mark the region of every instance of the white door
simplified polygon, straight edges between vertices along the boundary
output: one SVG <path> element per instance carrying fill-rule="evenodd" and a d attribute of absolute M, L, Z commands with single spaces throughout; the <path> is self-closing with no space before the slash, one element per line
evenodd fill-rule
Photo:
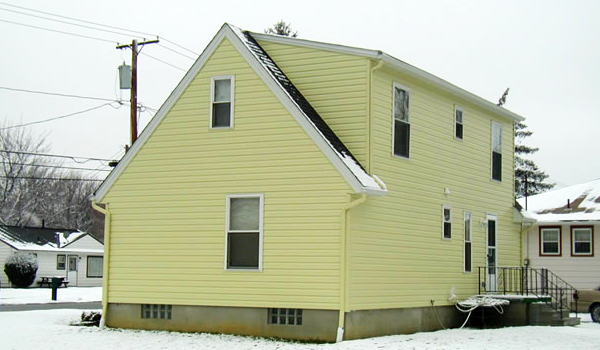
<path fill-rule="evenodd" d="M 67 280 L 69 281 L 69 285 L 72 286 L 76 286 L 77 284 L 78 256 L 76 255 L 69 255 L 67 261 Z"/>
<path fill-rule="evenodd" d="M 496 216 L 492 215 L 487 215 L 486 246 L 486 292 L 496 292 L 497 290 L 497 220 Z"/>

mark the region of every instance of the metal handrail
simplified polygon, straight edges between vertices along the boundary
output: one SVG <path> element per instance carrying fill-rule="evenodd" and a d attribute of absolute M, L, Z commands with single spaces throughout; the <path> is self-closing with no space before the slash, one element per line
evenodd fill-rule
<path fill-rule="evenodd" d="M 558 276 L 547 269 L 543 268 L 537 269 L 526 267 L 516 266 L 518 267 L 478 267 L 479 294 L 492 293 L 514 294 L 521 295 L 532 295 L 539 298 L 549 297 L 549 301 L 543 300 L 546 304 L 559 313 L 562 319 L 564 310 L 577 312 L 577 299 L 578 292 L 575 288 Z M 496 276 L 494 281 L 488 280 L 491 275 Z M 572 309 L 572 302 L 576 304 Z"/>

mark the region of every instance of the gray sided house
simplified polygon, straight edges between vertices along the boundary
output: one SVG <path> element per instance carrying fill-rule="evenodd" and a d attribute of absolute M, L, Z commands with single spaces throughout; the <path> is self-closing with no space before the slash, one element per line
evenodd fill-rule
<path fill-rule="evenodd" d="M 87 233 L 76 230 L 66 229 L 22 227 L 0 225 L 0 262 L 2 262 L 2 271 L 0 275 L 0 282 L 3 287 L 9 287 L 10 283 L 4 271 L 4 263 L 10 255 L 19 252 L 23 252 L 35 255 L 39 266 L 35 282 L 32 287 L 38 286 L 43 277 L 63 277 L 69 282 L 68 286 L 101 286 L 103 273 L 103 258 L 104 250 L 103 243 Z"/>

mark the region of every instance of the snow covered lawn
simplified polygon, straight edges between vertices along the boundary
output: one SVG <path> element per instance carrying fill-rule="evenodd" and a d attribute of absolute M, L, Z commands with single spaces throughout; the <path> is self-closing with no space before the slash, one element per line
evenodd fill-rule
<path fill-rule="evenodd" d="M 52 293 L 50 288 L 28 288 L 24 289 L 14 288 L 4 288 L 0 289 L 0 305 L 7 304 L 23 304 L 42 303 L 77 302 L 85 302 L 102 301 L 102 287 L 70 287 L 68 288 L 59 288 L 57 291 L 57 301 L 52 301 L 51 298 Z"/>
<path fill-rule="evenodd" d="M 311 349 L 377 350 L 384 349 L 521 349 L 597 349 L 600 343 L 600 324 L 591 323 L 588 315 L 583 316 L 583 323 L 576 327 L 517 327 L 489 330 L 463 329 L 383 337 L 344 342 L 336 344 L 304 344 L 238 336 L 149 331 L 140 331 L 91 327 L 72 326 L 68 324 L 79 321 L 81 310 L 59 310 L 0 312 L 0 336 L 2 349 L 59 349 L 63 350 L 124 349 L 150 350 L 155 349 L 221 349 L 225 350 L 252 349 L 306 350 Z"/>

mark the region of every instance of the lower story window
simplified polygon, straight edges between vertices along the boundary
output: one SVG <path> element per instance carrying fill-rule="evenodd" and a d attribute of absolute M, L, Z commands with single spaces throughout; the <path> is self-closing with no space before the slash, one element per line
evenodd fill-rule
<path fill-rule="evenodd" d="M 578 255 L 589 256 L 593 255 L 593 229 L 590 225 L 590 227 L 571 227 L 572 235 L 572 255 Z"/>
<path fill-rule="evenodd" d="M 103 277 L 103 257 L 101 256 L 88 256 L 87 259 L 87 277 L 94 278 L 99 278 Z"/>
<path fill-rule="evenodd" d="M 289 325 L 302 325 L 302 317 L 303 309 L 274 308 L 269 308 L 269 314 L 268 323 L 272 324 Z"/>
<path fill-rule="evenodd" d="M 156 304 L 142 304 L 142 318 L 151 319 L 171 319 L 172 315 L 172 305 Z"/>

